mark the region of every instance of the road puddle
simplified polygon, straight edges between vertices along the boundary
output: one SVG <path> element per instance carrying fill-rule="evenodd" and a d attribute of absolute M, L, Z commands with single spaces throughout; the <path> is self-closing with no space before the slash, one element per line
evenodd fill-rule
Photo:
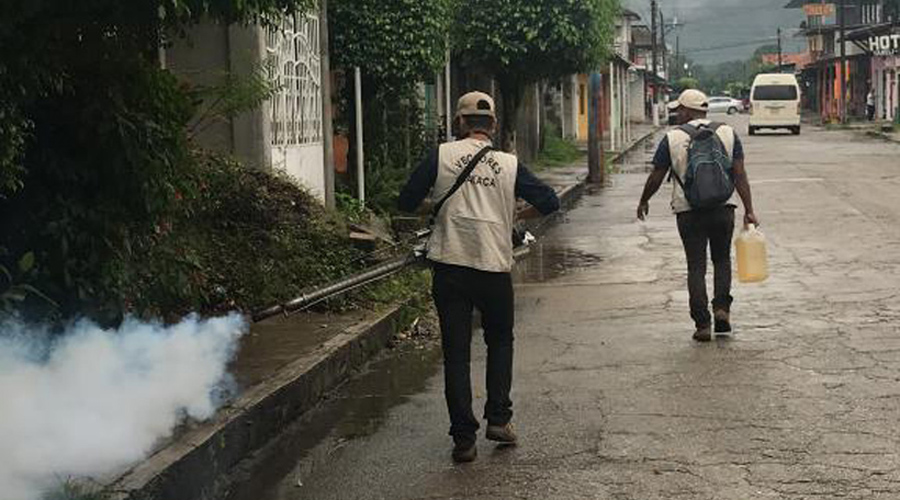
<path fill-rule="evenodd" d="M 293 498 L 297 495 L 296 487 L 328 465 L 330 457 L 341 450 L 348 442 L 370 436 L 380 429 L 392 409 L 407 402 L 410 397 L 425 391 L 427 384 L 440 370 L 440 350 L 438 344 L 426 344 L 405 345 L 385 353 L 382 358 L 370 364 L 364 372 L 354 377 L 326 398 L 323 403 L 307 413 L 282 434 L 271 447 L 258 454 L 259 458 L 244 467 L 244 477 L 239 477 L 225 500 L 269 500 Z"/>
<path fill-rule="evenodd" d="M 624 155 L 612 166 L 615 173 L 648 173 L 653 169 L 652 160 L 659 142 L 662 138 L 662 133 L 658 132 L 651 138 L 644 140 L 642 144 Z"/>
<path fill-rule="evenodd" d="M 544 282 L 572 274 L 579 271 L 599 265 L 603 260 L 601 256 L 578 249 L 551 243 L 546 243 L 539 241 L 533 245 L 528 256 L 517 264 L 513 272 L 514 279 L 518 283 L 537 283 Z"/>

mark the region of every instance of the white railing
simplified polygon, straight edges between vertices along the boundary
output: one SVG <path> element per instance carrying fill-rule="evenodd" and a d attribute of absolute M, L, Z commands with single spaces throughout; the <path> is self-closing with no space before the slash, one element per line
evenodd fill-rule
<path fill-rule="evenodd" d="M 283 147 L 316 144 L 322 141 L 321 63 L 320 56 L 319 18 L 311 14 L 298 14 L 293 16 L 286 16 L 274 26 L 266 29 L 266 50 L 272 79 L 279 89 L 269 104 L 272 146 Z"/>

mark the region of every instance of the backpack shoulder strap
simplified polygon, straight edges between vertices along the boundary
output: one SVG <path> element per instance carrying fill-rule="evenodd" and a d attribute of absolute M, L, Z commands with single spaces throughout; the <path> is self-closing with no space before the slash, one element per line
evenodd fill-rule
<path fill-rule="evenodd" d="M 472 172 L 488 152 L 495 150 L 492 145 L 486 146 L 477 153 L 473 157 L 457 178 L 454 184 L 451 188 L 433 207 L 431 217 L 431 223 L 433 223 L 446 201 L 458 191 L 466 181 Z"/>
<path fill-rule="evenodd" d="M 678 127 L 678 131 L 679 130 L 685 133 L 689 136 L 693 141 L 700 132 L 700 128 L 696 126 L 689 124 L 685 124 Z"/>

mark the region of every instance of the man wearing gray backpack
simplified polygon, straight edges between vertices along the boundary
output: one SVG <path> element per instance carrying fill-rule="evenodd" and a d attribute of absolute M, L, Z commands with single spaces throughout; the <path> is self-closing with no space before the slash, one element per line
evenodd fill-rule
<path fill-rule="evenodd" d="M 638 218 L 644 221 L 649 211 L 649 201 L 668 176 L 673 182 L 672 207 L 676 217 L 687 260 L 691 316 L 697 327 L 692 339 L 706 343 L 712 339 L 713 327 L 717 334 L 728 334 L 732 329 L 730 320 L 732 271 L 731 262 L 731 246 L 735 222 L 735 192 L 739 195 L 745 209 L 744 225 L 759 224 L 754 212 L 750 187 L 744 164 L 743 146 L 732 127 L 706 119 L 709 106 L 707 95 L 697 90 L 685 90 L 669 109 L 677 112 L 679 126 L 668 132 L 659 145 L 653 160 L 654 168 L 647 181 L 637 211 Z M 713 315 L 710 315 L 706 285 L 707 247 L 710 248 L 714 269 L 714 298 L 712 302 Z"/>

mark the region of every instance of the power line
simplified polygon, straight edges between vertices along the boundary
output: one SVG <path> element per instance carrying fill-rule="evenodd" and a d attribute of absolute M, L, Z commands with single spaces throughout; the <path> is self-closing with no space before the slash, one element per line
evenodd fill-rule
<path fill-rule="evenodd" d="M 684 49 L 681 53 L 688 54 L 700 52 L 716 51 L 762 44 L 772 42 L 777 42 L 778 38 L 776 37 L 767 37 L 767 38 L 731 44 L 713 46 L 690 49 Z"/>

